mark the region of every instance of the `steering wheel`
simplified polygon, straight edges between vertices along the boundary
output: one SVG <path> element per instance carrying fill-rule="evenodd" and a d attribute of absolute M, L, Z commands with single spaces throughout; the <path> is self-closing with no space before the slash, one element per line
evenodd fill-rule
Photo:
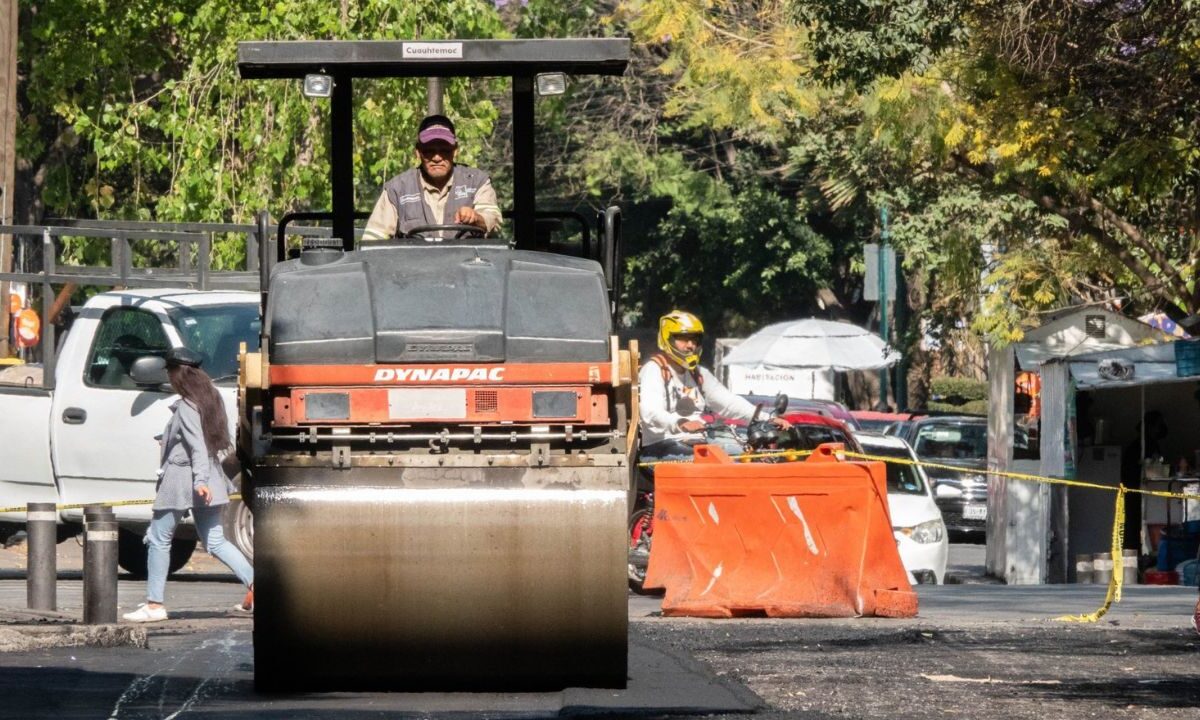
<path fill-rule="evenodd" d="M 466 237 L 483 237 L 487 234 L 485 230 L 475 225 L 465 224 L 428 224 L 417 226 L 412 228 L 406 233 L 399 235 L 399 237 L 425 237 L 422 233 L 433 232 L 456 232 L 452 239 L 460 239 Z"/>

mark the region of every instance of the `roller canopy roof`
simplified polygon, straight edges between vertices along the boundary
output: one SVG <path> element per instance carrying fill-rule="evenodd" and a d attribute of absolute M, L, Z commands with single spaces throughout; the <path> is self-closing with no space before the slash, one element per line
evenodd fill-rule
<path fill-rule="evenodd" d="M 529 76 L 546 72 L 562 72 L 572 74 L 621 75 L 629 61 L 630 40 L 626 38 L 583 39 L 347 41 L 260 41 L 238 43 L 238 66 L 242 77 L 248 79 L 299 78 L 311 73 L 318 73 L 356 77 L 456 77 L 460 76 L 499 77 Z"/>

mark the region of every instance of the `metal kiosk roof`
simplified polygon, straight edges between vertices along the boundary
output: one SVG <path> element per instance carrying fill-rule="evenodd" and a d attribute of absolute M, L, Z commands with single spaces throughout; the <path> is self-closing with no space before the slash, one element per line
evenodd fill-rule
<path fill-rule="evenodd" d="M 353 78 L 418 77 L 512 77 L 514 198 L 513 203 L 514 234 L 519 247 L 527 246 L 534 238 L 535 185 L 534 140 L 534 77 L 540 73 L 561 72 L 570 74 L 621 75 L 629 63 L 630 41 L 625 38 L 599 39 L 351 41 L 279 41 L 238 43 L 238 68 L 243 79 L 303 78 L 307 74 L 326 74 L 334 79 L 331 98 L 331 170 L 333 235 L 341 237 L 346 248 L 352 248 L 354 211 L 352 98 Z"/>

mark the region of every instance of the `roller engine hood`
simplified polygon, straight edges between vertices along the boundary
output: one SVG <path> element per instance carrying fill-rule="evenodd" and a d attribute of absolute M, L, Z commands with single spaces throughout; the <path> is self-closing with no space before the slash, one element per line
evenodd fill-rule
<path fill-rule="evenodd" d="M 267 315 L 272 364 L 460 363 L 465 362 L 603 362 L 609 360 L 610 313 L 602 268 L 594 261 L 554 254 L 489 247 L 424 245 L 355 250 L 323 264 L 307 264 L 303 258 L 282 262 L 272 270 Z"/>

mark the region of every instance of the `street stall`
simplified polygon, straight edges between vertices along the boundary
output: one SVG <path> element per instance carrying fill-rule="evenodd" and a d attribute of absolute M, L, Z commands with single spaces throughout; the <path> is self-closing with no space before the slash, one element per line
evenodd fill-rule
<path fill-rule="evenodd" d="M 1006 478 L 996 473 L 1013 471 L 1042 476 L 1076 477 L 1074 442 L 1067 443 L 1072 430 L 1068 423 L 1068 405 L 1074 401 L 1065 360 L 1095 352 L 1119 350 L 1168 340 L 1168 333 L 1143 322 L 1100 307 L 1068 310 L 1048 318 L 1042 326 L 1026 333 L 1022 342 L 990 348 L 988 355 L 989 403 L 988 438 L 989 498 L 988 502 L 986 572 L 1011 584 L 1036 584 L 1067 581 L 1068 563 L 1065 488 Z M 1013 460 L 1017 380 L 1019 372 L 1037 373 L 1037 382 L 1026 376 L 1022 381 L 1022 389 L 1037 387 L 1037 393 L 1022 410 L 1031 416 L 1035 398 L 1038 414 L 1033 421 L 1039 440 L 1035 457 Z"/>
<path fill-rule="evenodd" d="M 1171 585 L 1186 579 L 1176 572 L 1185 561 L 1195 560 L 1200 539 L 1200 477 L 1195 470 L 1200 459 L 1200 339 L 1179 341 L 1075 356 L 1066 363 L 1077 395 L 1073 420 L 1077 433 L 1077 474 L 1080 479 L 1114 486 L 1119 482 L 1130 488 L 1197 495 L 1196 500 L 1138 495 L 1127 495 L 1124 547 L 1143 557 L 1144 581 Z M 1087 556 L 1110 551 L 1114 504 L 1110 494 L 1071 488 L 1064 512 L 1071 563 L 1068 567 L 1068 580 L 1081 581 L 1079 569 L 1086 569 Z M 1195 583 L 1193 567 L 1190 585 Z"/>

